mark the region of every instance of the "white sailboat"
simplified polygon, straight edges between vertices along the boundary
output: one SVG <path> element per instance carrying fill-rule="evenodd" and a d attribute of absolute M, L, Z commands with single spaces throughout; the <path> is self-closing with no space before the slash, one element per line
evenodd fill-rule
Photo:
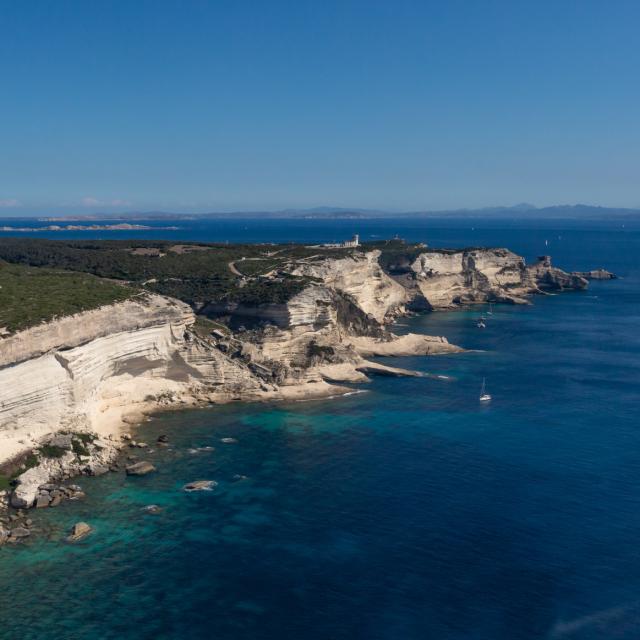
<path fill-rule="evenodd" d="M 483 380 L 480 394 L 479 398 L 480 402 L 488 402 L 492 399 L 491 395 L 486 392 L 486 380 L 484 377 Z"/>

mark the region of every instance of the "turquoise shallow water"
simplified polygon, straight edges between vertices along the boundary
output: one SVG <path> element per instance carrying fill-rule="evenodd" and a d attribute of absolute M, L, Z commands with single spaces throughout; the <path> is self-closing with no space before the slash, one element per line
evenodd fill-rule
<path fill-rule="evenodd" d="M 617 281 L 593 284 L 588 292 L 536 298 L 532 307 L 496 306 L 484 332 L 474 326 L 477 311 L 437 313 L 401 321 L 399 329 L 447 335 L 451 341 L 479 351 L 447 357 L 399 359 L 398 365 L 449 375 L 451 380 L 377 378 L 355 395 L 332 400 L 275 405 L 238 405 L 163 414 L 141 427 L 141 437 L 151 442 L 161 433 L 169 434 L 171 446 L 149 455 L 160 471 L 144 478 L 128 479 L 119 474 L 81 480 L 89 499 L 33 515 L 46 534 L 25 547 L 0 550 L 0 637 L 15 639 L 242 639 L 246 638 L 514 640 L 541 638 L 636 638 L 640 636 L 640 428 L 637 417 L 640 406 L 640 287 L 638 231 L 611 227 L 605 229 L 553 228 L 555 262 L 573 269 L 604 265 L 625 277 Z M 531 257 L 551 230 L 486 229 L 482 233 Z M 59 542 L 71 524 L 80 519 L 92 523 L 96 533 L 74 547 Z M 433 231 L 442 244 L 469 244 L 476 230 L 453 228 Z M 199 478 L 219 481 L 214 492 L 183 493 L 182 484 Z M 495 400 L 481 407 L 477 399 L 483 375 Z M 140 508 L 152 502 L 164 507 L 159 515 L 145 515 Z M 190 449 L 208 445 L 216 451 L 189 453 Z M 237 438 L 235 445 L 219 442 L 226 436 Z"/>

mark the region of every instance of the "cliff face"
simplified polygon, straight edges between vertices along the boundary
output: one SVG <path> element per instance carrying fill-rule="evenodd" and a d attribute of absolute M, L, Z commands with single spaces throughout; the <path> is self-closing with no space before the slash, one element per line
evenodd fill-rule
<path fill-rule="evenodd" d="M 350 296 L 364 313 L 369 314 L 380 323 L 402 310 L 403 306 L 410 298 L 405 288 L 384 272 L 379 263 L 380 251 L 374 250 L 363 254 L 357 253 L 345 258 L 335 259 L 325 257 L 296 264 L 291 268 L 291 274 L 316 278 L 325 286 Z"/>
<path fill-rule="evenodd" d="M 527 296 L 547 290 L 583 289 L 587 286 L 586 280 L 576 274 L 569 274 L 552 266 L 549 257 L 543 256 L 532 266 L 526 266 L 523 258 L 506 249 L 470 249 L 457 251 L 432 250 L 421 253 L 411 266 L 415 280 L 415 287 L 432 308 L 446 308 L 464 304 L 493 301 L 498 302 L 525 303 Z"/>
<path fill-rule="evenodd" d="M 102 431 L 104 425 L 119 421 L 123 416 L 160 399 L 178 399 L 196 395 L 210 382 L 216 389 L 232 393 L 235 386 L 257 387 L 248 371 L 214 350 L 203 348 L 187 330 L 195 318 L 187 305 L 159 296 L 148 296 L 143 299 L 125 302 L 66 318 L 33 328 L 0 341 L 0 450 L 5 458 L 35 442 L 40 436 L 53 430 L 66 429 Z"/>

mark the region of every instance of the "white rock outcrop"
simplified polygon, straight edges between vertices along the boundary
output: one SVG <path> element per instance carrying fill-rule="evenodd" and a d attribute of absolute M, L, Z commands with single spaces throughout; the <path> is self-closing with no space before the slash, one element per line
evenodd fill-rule
<path fill-rule="evenodd" d="M 92 431 L 104 434 L 110 433 L 129 415 L 139 415 L 141 411 L 165 403 L 188 402 L 203 393 L 231 396 L 239 385 L 249 393 L 259 385 L 245 366 L 231 361 L 218 351 L 202 344 L 187 329 L 194 321 L 194 314 L 186 304 L 160 296 L 151 295 L 53 321 L 0 340 L 0 461 L 33 445 L 45 434 L 63 429 Z"/>
<path fill-rule="evenodd" d="M 379 263 L 380 251 L 375 250 L 362 253 L 356 253 L 343 258 L 332 258 L 322 257 L 308 262 L 297 263 L 291 270 L 291 274 L 316 278 L 325 286 L 351 296 L 360 309 L 382 323 L 403 309 L 410 296 L 405 288 L 385 273 Z"/>
<path fill-rule="evenodd" d="M 496 301 L 525 302 L 523 296 L 536 292 L 537 288 L 530 278 L 523 258 L 506 249 L 469 249 L 460 251 L 446 250 L 428 250 L 420 254 L 410 267 L 416 275 L 416 286 L 433 308 L 445 308 L 457 305 L 491 300 Z"/>

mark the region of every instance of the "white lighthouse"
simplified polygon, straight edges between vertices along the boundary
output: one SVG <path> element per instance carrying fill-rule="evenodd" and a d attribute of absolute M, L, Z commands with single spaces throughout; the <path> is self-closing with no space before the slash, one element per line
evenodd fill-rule
<path fill-rule="evenodd" d="M 342 245 L 342 246 L 346 248 L 351 248 L 358 247 L 359 245 L 359 234 L 354 234 L 351 239 L 352 240 L 344 241 Z"/>

